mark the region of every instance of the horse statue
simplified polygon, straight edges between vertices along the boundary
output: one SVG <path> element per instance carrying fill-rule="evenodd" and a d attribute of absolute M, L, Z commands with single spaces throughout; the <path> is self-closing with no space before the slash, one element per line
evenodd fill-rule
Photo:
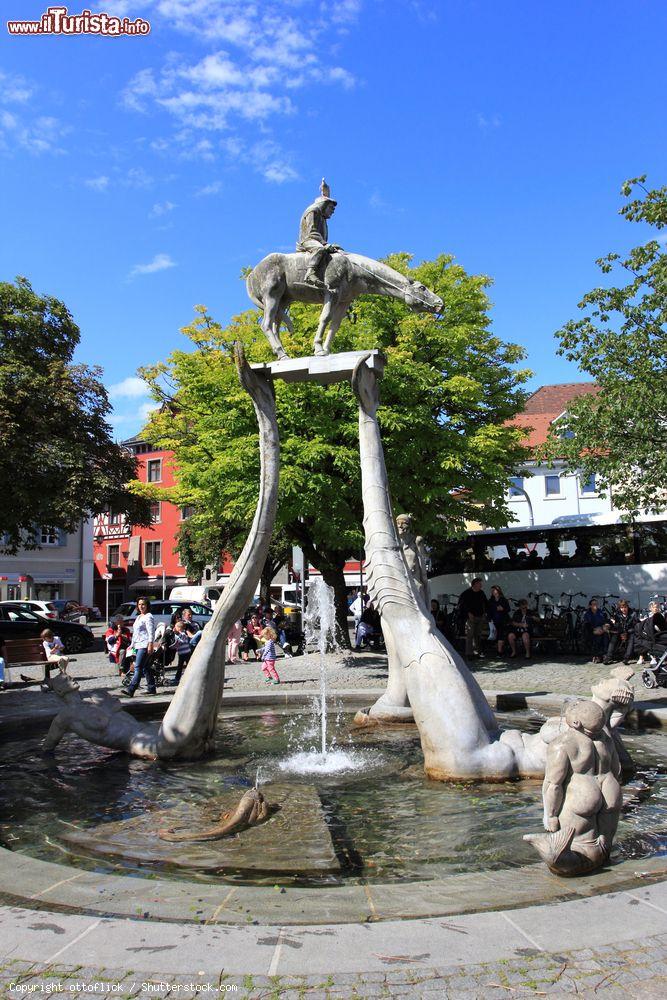
<path fill-rule="evenodd" d="M 347 311 L 354 300 L 364 294 L 389 296 L 404 302 L 412 311 L 438 313 L 443 309 L 442 299 L 429 290 L 425 285 L 409 278 L 385 264 L 358 254 L 346 252 L 336 245 L 328 243 L 328 222 L 337 204 L 330 196 L 329 186 L 322 180 L 321 193 L 302 215 L 296 253 L 272 253 L 259 262 L 247 277 L 246 284 L 249 298 L 263 310 L 262 329 L 278 359 L 288 357 L 279 335 L 282 323 L 291 331 L 292 327 L 288 310 L 293 301 L 323 304 L 314 341 L 314 355 L 329 355 L 334 338 Z"/>

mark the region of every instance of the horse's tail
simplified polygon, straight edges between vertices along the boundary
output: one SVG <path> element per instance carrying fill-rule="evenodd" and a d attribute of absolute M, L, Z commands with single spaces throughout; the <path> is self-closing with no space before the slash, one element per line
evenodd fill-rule
<path fill-rule="evenodd" d="M 246 287 L 248 295 L 252 302 L 260 308 L 264 309 L 264 304 L 260 296 L 260 292 L 256 288 L 255 284 L 256 270 L 255 267 L 248 275 L 246 279 Z"/>

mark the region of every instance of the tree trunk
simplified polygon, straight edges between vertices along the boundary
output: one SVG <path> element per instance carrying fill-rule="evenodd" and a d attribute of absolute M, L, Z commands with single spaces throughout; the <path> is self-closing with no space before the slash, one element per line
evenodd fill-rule
<path fill-rule="evenodd" d="M 265 562 L 260 579 L 260 602 L 264 608 L 271 603 L 270 592 L 270 587 L 274 574 L 274 560 L 269 556 Z"/>

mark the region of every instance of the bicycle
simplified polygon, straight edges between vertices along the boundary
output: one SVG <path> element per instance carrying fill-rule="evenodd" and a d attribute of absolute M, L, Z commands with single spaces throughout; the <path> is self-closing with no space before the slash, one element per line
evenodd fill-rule
<path fill-rule="evenodd" d="M 583 615 L 586 609 L 586 605 L 573 605 L 574 599 L 578 597 L 587 598 L 586 594 L 582 592 L 571 593 L 563 591 L 560 596 L 559 611 L 559 617 L 565 618 L 565 627 L 563 639 L 563 644 L 568 652 L 581 653 L 581 641 L 584 637 L 583 620 Z M 567 604 L 562 603 L 564 598 L 567 598 Z"/>

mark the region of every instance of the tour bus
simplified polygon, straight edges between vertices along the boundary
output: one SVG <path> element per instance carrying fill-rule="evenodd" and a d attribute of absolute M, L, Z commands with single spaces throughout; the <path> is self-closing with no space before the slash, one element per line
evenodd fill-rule
<path fill-rule="evenodd" d="M 554 604 L 558 604 L 562 593 L 582 593 L 588 596 L 622 595 L 637 609 L 645 609 L 651 597 L 667 595 L 667 513 L 657 515 L 644 515 L 639 519 L 625 523 L 617 514 L 578 515 L 564 516 L 547 525 L 509 527 L 505 529 L 472 531 L 463 539 L 440 545 L 431 555 L 430 595 L 444 603 L 449 595 L 459 595 L 476 576 L 482 579 L 488 597 L 490 585 L 498 584 L 508 598 L 522 599 L 531 592 L 552 594 Z"/>

